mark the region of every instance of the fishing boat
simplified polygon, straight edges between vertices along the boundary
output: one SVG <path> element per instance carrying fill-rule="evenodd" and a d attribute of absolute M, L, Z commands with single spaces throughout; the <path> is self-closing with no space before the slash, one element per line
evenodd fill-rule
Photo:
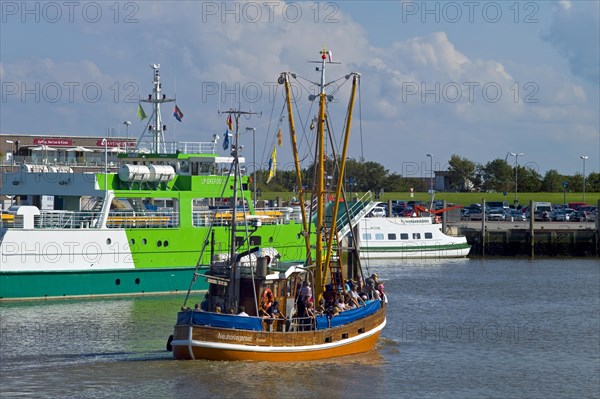
<path fill-rule="evenodd" d="M 356 231 L 360 248 L 360 256 L 364 259 L 429 259 L 462 258 L 468 255 L 471 247 L 464 236 L 454 236 L 446 234 L 442 231 L 442 223 L 436 223 L 435 217 L 425 216 L 415 217 L 367 217 L 360 220 Z"/>
<path fill-rule="evenodd" d="M 274 259 L 264 254 L 262 247 L 248 245 L 245 251 L 232 246 L 226 259 L 213 259 L 206 274 L 196 273 L 190 287 L 199 279 L 204 279 L 210 284 L 207 293 L 194 307 L 188 306 L 192 297 L 189 291 L 177 316 L 174 332 L 166 344 L 176 359 L 295 361 L 323 359 L 366 352 L 373 349 L 386 323 L 386 307 L 385 294 L 376 274 L 364 273 L 353 244 L 344 244 L 340 234 L 342 219 L 330 215 L 339 215 L 344 207 L 347 218 L 353 218 L 348 202 L 343 199 L 344 175 L 354 100 L 360 76 L 357 72 L 346 75 L 346 79 L 353 81 L 344 132 L 341 156 L 334 156 L 339 162 L 330 170 L 325 147 L 334 148 L 332 122 L 325 110 L 333 96 L 326 94 L 325 68 L 332 63 L 329 51 L 323 49 L 319 62 L 320 82 L 315 84 L 319 94 L 310 96 L 309 101 L 318 100 L 319 109 L 316 121 L 317 125 L 314 178 L 308 186 L 312 187 L 311 211 L 302 210 L 306 257 L 302 264 L 284 264 L 285 258 Z M 289 81 L 299 75 L 286 72 L 280 75 L 278 82 L 285 87 L 291 140 L 299 187 L 304 187 L 298 156 Z M 304 190 L 299 189 L 300 204 L 304 204 Z M 326 176 L 332 176 L 331 185 L 326 185 Z M 313 259 L 311 248 L 312 241 L 315 247 Z"/>
<path fill-rule="evenodd" d="M 245 171 L 244 158 L 236 154 L 218 155 L 216 138 L 203 142 L 166 142 L 164 138 L 165 125 L 161 116 L 161 106 L 176 100 L 163 94 L 158 64 L 153 64 L 153 93 L 140 101 L 139 116 L 142 103 L 150 104 L 152 111 L 145 129 L 134 148 L 119 149 L 119 165 L 108 164 L 109 140 L 103 139 L 104 165 L 94 172 L 76 171 L 68 165 L 24 163 L 2 174 L 2 194 L 12 196 L 14 204 L 0 219 L 0 300 L 184 292 L 188 289 L 190 276 L 197 271 L 199 254 L 207 241 L 213 241 L 215 252 L 226 252 L 243 244 L 239 241 L 230 242 L 233 223 L 246 230 L 249 244 L 259 246 L 267 244 L 285 259 L 303 261 L 305 241 L 299 233 L 304 229 L 301 220 L 289 207 L 272 207 L 256 210 L 250 190 L 249 176 L 245 173 L 236 180 L 237 187 L 232 186 L 234 158 L 238 169 Z M 238 131 L 240 113 L 230 112 L 230 134 Z M 207 251 L 200 256 L 200 263 L 211 261 Z M 231 201 L 234 192 L 243 189 L 244 194 Z M 197 284 L 197 290 L 206 290 L 208 284 Z"/>

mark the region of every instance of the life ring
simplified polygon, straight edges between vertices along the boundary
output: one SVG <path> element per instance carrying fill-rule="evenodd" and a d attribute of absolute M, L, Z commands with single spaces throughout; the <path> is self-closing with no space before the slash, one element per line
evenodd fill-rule
<path fill-rule="evenodd" d="M 268 288 L 264 290 L 262 296 L 262 302 L 265 303 L 269 302 L 270 299 L 272 301 L 274 297 L 271 289 Z"/>

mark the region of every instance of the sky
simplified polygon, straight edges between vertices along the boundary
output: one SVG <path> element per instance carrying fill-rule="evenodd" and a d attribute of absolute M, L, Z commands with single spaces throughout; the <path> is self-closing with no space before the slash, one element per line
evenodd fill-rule
<path fill-rule="evenodd" d="M 334 99 L 328 106 L 334 133 L 339 137 L 343 129 L 351 83 L 343 77 L 353 71 L 361 74 L 358 98 L 354 107 L 349 157 L 382 163 L 387 170 L 409 177 L 428 177 L 431 169 L 445 170 L 453 154 L 483 165 L 498 158 L 533 168 L 543 176 L 551 168 L 563 174 L 600 172 L 600 54 L 599 1 L 370 1 L 290 2 L 268 1 L 57 1 L 0 1 L 0 134 L 103 136 L 107 134 L 140 136 L 146 124 L 136 117 L 137 101 L 152 92 L 152 63 L 160 64 L 163 93 L 174 98 L 184 115 L 181 123 L 172 117 L 173 104 L 163 107 L 167 141 L 210 141 L 215 133 L 223 137 L 226 127 L 224 111 L 235 108 L 259 113 L 241 121 L 241 131 L 253 126 L 256 135 L 243 133 L 240 138 L 246 158 L 266 168 L 280 126 L 285 137 L 278 151 L 278 168 L 293 168 L 282 90 L 276 81 L 282 71 L 294 72 L 298 79 L 293 81 L 301 155 L 311 152 L 307 142 L 313 134 L 308 127 L 318 108 L 307 99 L 319 77 L 314 63 L 323 47 L 332 52 L 334 64 L 327 66 L 326 79 L 337 82 L 327 89 Z"/>

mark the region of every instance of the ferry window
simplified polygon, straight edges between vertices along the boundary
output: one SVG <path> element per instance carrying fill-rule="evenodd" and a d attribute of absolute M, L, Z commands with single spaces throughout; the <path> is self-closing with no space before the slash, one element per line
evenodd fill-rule
<path fill-rule="evenodd" d="M 432 239 L 433 237 L 432 233 L 431 232 L 427 232 L 424 234 L 426 239 Z"/>
<path fill-rule="evenodd" d="M 200 164 L 200 174 L 203 175 L 209 175 L 213 173 L 211 173 L 212 165 L 207 163 L 204 163 Z"/>
<path fill-rule="evenodd" d="M 193 162 L 191 163 L 192 169 L 192 175 L 198 175 L 198 162 Z"/>
<path fill-rule="evenodd" d="M 261 245 L 261 237 L 259 236 L 251 236 L 249 240 L 250 245 Z"/>
<path fill-rule="evenodd" d="M 363 233 L 362 238 L 364 240 L 371 240 L 371 234 L 367 233 Z"/>
<path fill-rule="evenodd" d="M 408 240 L 409 238 L 408 234 L 406 233 L 401 233 L 400 236 L 401 240 Z"/>
<path fill-rule="evenodd" d="M 240 236 L 236 236 L 235 239 L 235 243 L 236 247 L 239 247 L 243 245 L 245 241 L 244 237 Z"/>
<path fill-rule="evenodd" d="M 421 237 L 420 233 L 413 233 L 413 239 L 420 239 Z"/>
<path fill-rule="evenodd" d="M 396 240 L 397 238 L 396 234 L 395 233 L 391 233 L 389 234 L 388 235 L 388 240 Z"/>
<path fill-rule="evenodd" d="M 382 233 L 376 233 L 375 235 L 375 239 L 378 240 L 383 240 L 384 238 L 384 234 Z"/>

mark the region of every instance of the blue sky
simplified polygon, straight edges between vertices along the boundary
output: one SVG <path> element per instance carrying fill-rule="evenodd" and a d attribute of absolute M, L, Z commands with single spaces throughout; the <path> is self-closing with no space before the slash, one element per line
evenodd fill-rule
<path fill-rule="evenodd" d="M 0 133 L 90 135 L 104 135 L 109 127 L 125 136 L 123 121 L 131 120 L 130 135 L 139 136 L 144 126 L 136 116 L 137 99 L 151 93 L 152 72 L 148 64 L 160 63 L 164 92 L 177 96 L 177 104 L 185 115 L 181 124 L 172 117 L 172 105 L 165 108 L 163 117 L 168 123 L 167 141 L 206 141 L 225 131 L 225 117 L 217 113 L 233 107 L 262 112 L 241 127 L 256 127 L 257 161 L 266 166 L 276 135 L 283 105 L 280 88 L 273 97 L 279 72 L 290 71 L 315 82 L 318 77 L 307 60 L 314 60 L 325 45 L 342 64 L 328 69 L 328 78 L 336 79 L 351 71 L 361 72 L 360 104 L 356 105 L 350 156 L 381 163 L 390 170 L 404 175 L 429 176 L 429 152 L 434 155 L 435 170 L 444 169 L 453 153 L 482 164 L 515 152 L 526 154 L 518 160 L 542 174 L 551 168 L 566 174 L 582 173 L 581 155 L 587 155 L 586 173 L 600 171 L 599 60 L 599 1 L 347 1 L 333 2 L 207 1 L 39 2 L 1 1 L 0 74 L 2 85 L 0 108 Z M 330 108 L 335 133 L 341 133 L 347 102 L 348 84 L 342 86 Z M 315 115 L 302 88 L 297 102 L 304 122 Z M 287 135 L 278 157 L 280 168 L 292 168 Z M 244 135 L 240 141 L 250 149 L 252 138 Z M 312 134 L 300 132 L 302 143 Z"/>

